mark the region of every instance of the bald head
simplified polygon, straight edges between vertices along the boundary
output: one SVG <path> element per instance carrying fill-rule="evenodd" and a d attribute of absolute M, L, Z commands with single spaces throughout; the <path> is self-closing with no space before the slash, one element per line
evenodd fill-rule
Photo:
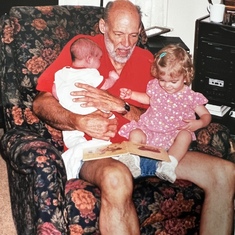
<path fill-rule="evenodd" d="M 110 17 L 114 17 L 114 18 L 118 15 L 129 15 L 130 17 L 134 17 L 132 18 L 139 23 L 140 26 L 141 22 L 141 11 L 139 7 L 135 5 L 131 2 L 127 0 L 116 0 L 112 2 L 108 2 L 105 8 L 104 15 L 104 19 L 107 23 L 110 19 Z"/>
<path fill-rule="evenodd" d="M 105 9 L 104 18 L 99 21 L 99 26 L 100 30 L 104 35 L 104 39 L 106 47 L 113 65 L 121 64 L 125 64 L 132 54 L 133 51 L 138 40 L 138 38 L 141 28 L 141 17 L 140 8 L 136 6 L 128 0 L 116 0 L 116 1 L 108 3 Z"/>

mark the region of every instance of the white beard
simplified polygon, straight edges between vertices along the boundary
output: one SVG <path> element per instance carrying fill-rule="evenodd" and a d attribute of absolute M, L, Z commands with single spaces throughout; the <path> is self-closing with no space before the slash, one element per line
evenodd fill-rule
<path fill-rule="evenodd" d="M 122 64 L 126 63 L 131 56 L 135 47 L 135 45 L 131 48 L 127 48 L 130 49 L 130 50 L 129 54 L 125 57 L 122 57 L 117 55 L 113 45 L 109 38 L 107 34 L 104 34 L 104 39 L 107 51 L 108 51 L 109 55 L 114 61 Z"/>

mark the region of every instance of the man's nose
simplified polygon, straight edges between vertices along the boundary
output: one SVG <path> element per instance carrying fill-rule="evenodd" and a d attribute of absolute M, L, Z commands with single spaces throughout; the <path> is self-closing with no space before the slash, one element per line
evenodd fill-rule
<path fill-rule="evenodd" d="M 122 45 L 126 47 L 129 47 L 130 45 L 130 40 L 128 35 L 124 35 L 122 41 Z"/>

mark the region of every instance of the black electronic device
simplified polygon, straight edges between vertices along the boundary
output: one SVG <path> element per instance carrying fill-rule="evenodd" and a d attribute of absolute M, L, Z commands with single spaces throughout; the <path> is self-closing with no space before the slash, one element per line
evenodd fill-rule
<path fill-rule="evenodd" d="M 148 38 L 148 42 L 149 50 L 154 54 L 158 52 L 161 49 L 166 46 L 170 44 L 177 44 L 181 46 L 183 48 L 188 52 L 190 52 L 190 51 L 186 44 L 182 41 L 180 37 L 164 36 L 159 35 L 152 37 Z"/>
<path fill-rule="evenodd" d="M 192 86 L 193 90 L 198 91 L 204 94 L 208 99 L 209 103 L 221 105 L 227 105 L 233 107 L 235 106 L 235 27 L 221 23 L 214 23 L 210 22 L 209 18 L 205 16 L 205 18 L 197 20 L 196 25 L 195 45 L 194 52 L 195 78 Z"/>
<path fill-rule="evenodd" d="M 219 23 L 210 22 L 209 16 L 196 20 L 195 38 L 194 57 L 195 77 L 192 84 L 192 89 L 201 93 L 209 100 L 209 104 L 216 108 L 225 107 L 225 106 L 229 107 L 229 111 L 220 116 L 216 115 L 212 111 L 212 121 L 221 123 L 228 127 L 231 134 L 235 135 L 235 120 L 234 116 L 235 104 L 235 35 L 235 27 L 230 24 L 227 24 L 227 22 Z"/>

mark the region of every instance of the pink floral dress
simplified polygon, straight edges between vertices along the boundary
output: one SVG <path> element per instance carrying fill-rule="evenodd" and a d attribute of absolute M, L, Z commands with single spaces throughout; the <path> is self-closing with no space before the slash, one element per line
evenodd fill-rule
<path fill-rule="evenodd" d="M 186 123 L 182 120 L 189 119 L 195 119 L 195 108 L 199 105 L 204 105 L 209 101 L 200 93 L 195 92 L 185 85 L 183 89 L 179 93 L 169 94 L 160 87 L 157 79 L 152 79 L 154 80 L 149 81 L 147 88 L 147 93 L 150 98 L 150 106 L 145 113 L 141 115 L 139 122 L 133 121 L 121 127 L 119 134 L 124 137 L 129 138 L 129 133 L 134 129 L 139 128 L 146 134 L 147 138 L 147 144 L 164 148 L 167 150 L 169 149 L 181 128 Z M 195 135 L 192 131 L 192 140 L 195 140 Z"/>

